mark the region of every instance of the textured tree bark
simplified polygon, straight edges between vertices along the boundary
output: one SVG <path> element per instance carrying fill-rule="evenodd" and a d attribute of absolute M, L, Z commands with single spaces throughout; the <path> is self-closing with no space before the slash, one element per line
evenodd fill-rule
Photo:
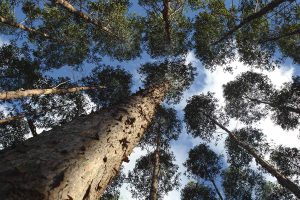
<path fill-rule="evenodd" d="M 164 6 L 162 13 L 163 11 L 163 18 L 165 26 L 165 28 L 166 38 L 169 44 L 171 43 L 171 31 L 169 15 L 170 5 L 170 1 L 168 0 L 164 0 L 163 2 L 163 6 Z"/>
<path fill-rule="evenodd" d="M 82 12 L 78 10 L 71 4 L 68 1 L 64 0 L 54 0 L 56 4 L 58 4 L 60 5 L 68 11 L 73 14 L 79 17 L 85 21 L 94 25 L 113 36 L 118 38 L 110 29 L 104 26 L 103 25 L 101 22 L 94 19 L 89 16 L 89 15 Z"/>
<path fill-rule="evenodd" d="M 51 37 L 49 34 L 41 32 L 35 29 L 27 27 L 23 25 L 12 21 L 0 16 L 0 22 L 13 27 L 18 28 L 25 31 L 35 35 L 41 35 L 42 37 L 54 40 L 58 40 L 56 39 Z"/>
<path fill-rule="evenodd" d="M 216 45 L 226 39 L 242 27 L 247 24 L 254 20 L 259 18 L 271 11 L 275 8 L 279 6 L 281 4 L 288 1 L 292 1 L 290 0 L 273 0 L 268 4 L 257 12 L 254 13 L 248 16 L 244 19 L 242 19 L 240 23 L 236 26 L 223 35 L 220 39 L 216 41 L 211 44 L 212 46 Z M 293 1 L 295 0 L 291 0 Z"/>
<path fill-rule="evenodd" d="M 37 200 L 41 199 L 56 200 L 62 199 L 75 200 L 99 199 L 105 190 L 109 182 L 118 172 L 123 161 L 128 161 L 128 156 L 139 142 L 156 111 L 156 108 L 163 99 L 168 88 L 168 84 L 165 84 L 140 91 L 128 99 L 127 102 L 114 107 L 101 110 L 99 112 L 77 118 L 71 122 L 43 133 L 36 137 L 31 138 L 15 148 L 6 150 L 0 152 L 0 199 L 13 200 L 24 199 Z"/>
<path fill-rule="evenodd" d="M 220 200 L 223 200 L 223 198 L 220 192 L 213 179 L 210 180 L 214 187 L 216 192 L 217 192 L 218 195 Z"/>
<path fill-rule="evenodd" d="M 157 200 L 158 198 L 158 192 L 159 182 L 160 164 L 160 133 L 158 133 L 157 138 L 156 147 L 154 157 L 154 162 L 153 169 L 152 180 L 150 192 L 150 200 Z"/>
<path fill-rule="evenodd" d="M 254 157 L 257 163 L 258 163 L 267 171 L 273 176 L 275 177 L 280 185 L 286 188 L 291 192 L 297 197 L 300 198 L 300 187 L 282 174 L 273 166 L 266 161 L 257 153 L 255 149 L 246 143 L 239 140 L 237 136 L 217 121 L 208 115 L 204 113 L 205 115 L 206 116 L 218 126 L 226 132 L 227 132 L 230 138 L 239 146 L 245 150 L 246 152 Z"/>
<path fill-rule="evenodd" d="M 82 87 L 76 87 L 60 89 L 59 88 L 41 89 L 35 89 L 27 90 L 21 91 L 23 90 L 14 91 L 0 92 L 0 100 L 4 100 L 20 98 L 27 97 L 35 96 L 40 95 L 55 94 L 59 94 L 72 93 L 80 91 L 87 90 L 102 88 L 106 88 L 103 86 L 84 86 Z"/>
<path fill-rule="evenodd" d="M 24 116 L 26 115 L 22 114 L 21 115 L 10 117 L 4 119 L 0 119 L 0 125 L 3 124 L 5 124 L 16 120 L 20 120 L 20 119 L 24 118 Z"/>

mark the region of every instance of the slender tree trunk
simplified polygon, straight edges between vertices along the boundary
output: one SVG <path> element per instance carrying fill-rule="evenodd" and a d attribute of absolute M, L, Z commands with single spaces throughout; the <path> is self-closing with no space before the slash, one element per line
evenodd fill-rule
<path fill-rule="evenodd" d="M 34 121 L 31 119 L 27 119 L 27 121 L 28 125 L 33 137 L 37 136 L 38 135 L 36 131 L 36 126 L 34 125 Z"/>
<path fill-rule="evenodd" d="M 68 11 L 73 14 L 77 16 L 85 21 L 94 25 L 98 27 L 109 34 L 113 36 L 119 38 L 107 27 L 103 26 L 103 24 L 99 21 L 92 18 L 87 14 L 80 11 L 75 8 L 72 4 L 65 0 L 54 0 L 56 4 L 58 4 L 60 5 Z"/>
<path fill-rule="evenodd" d="M 40 95 L 55 94 L 59 94 L 72 93 L 85 90 L 89 90 L 101 88 L 106 88 L 103 86 L 84 86 L 80 87 L 76 87 L 59 89 L 60 88 L 41 89 L 35 89 L 27 90 L 21 91 L 23 90 L 14 91 L 0 92 L 0 100 L 6 100 L 19 98 L 35 96 Z"/>
<path fill-rule="evenodd" d="M 170 9 L 170 0 L 163 0 L 163 7 L 164 5 L 163 12 L 163 17 L 165 28 L 165 30 L 166 38 L 170 46 L 171 40 L 171 29 L 169 16 L 170 14 L 169 15 Z"/>
<path fill-rule="evenodd" d="M 24 118 L 24 114 L 19 114 L 21 115 L 6 118 L 4 119 L 0 119 L 0 125 L 3 124 L 9 123 L 16 120 L 20 120 L 20 119 Z"/>
<path fill-rule="evenodd" d="M 0 151 L 0 199 L 12 199 L 17 200 L 26 199 L 35 200 L 39 199 L 56 200 L 61 199 L 76 200 L 99 199 L 105 190 L 109 182 L 118 172 L 123 161 L 128 161 L 128 157 L 143 136 L 145 130 L 150 123 L 155 114 L 156 108 L 163 99 L 168 89 L 169 84 L 164 84 L 144 90 L 143 90 L 128 98 L 127 102 L 111 108 L 104 109 L 86 116 L 83 116 L 61 126 L 40 134 L 39 137 L 34 137 L 29 139 L 15 148 L 6 150 Z"/>
<path fill-rule="evenodd" d="M 223 130 L 228 133 L 230 138 L 239 146 L 245 150 L 246 152 L 254 157 L 257 163 L 258 163 L 267 171 L 277 179 L 278 183 L 282 186 L 286 188 L 291 192 L 297 197 L 300 198 L 300 187 L 282 174 L 273 166 L 266 161 L 259 155 L 258 154 L 255 149 L 246 143 L 242 141 L 240 141 L 236 135 L 230 131 L 224 126 L 217 121 L 216 120 L 205 113 L 202 113 L 207 117 Z"/>
<path fill-rule="evenodd" d="M 216 41 L 211 44 L 212 46 L 216 45 L 226 39 L 240 29 L 240 28 L 256 19 L 257 19 L 263 16 L 277 7 L 281 4 L 285 2 L 289 1 L 291 0 L 273 0 L 268 4 L 257 12 L 256 12 L 241 20 L 241 22 L 236 26 L 223 35 L 220 39 Z"/>
<path fill-rule="evenodd" d="M 30 33 L 31 34 L 35 35 L 39 35 L 45 38 L 53 40 L 58 40 L 52 37 L 48 34 L 32 28 L 27 27 L 23 25 L 7 19 L 3 17 L 0 16 L 0 22 L 13 27 L 18 28 L 25 31 Z"/>
<path fill-rule="evenodd" d="M 270 107 L 284 109 L 290 112 L 294 112 L 295 113 L 300 114 L 300 109 L 289 106 L 275 106 L 272 102 L 266 101 L 261 100 L 247 97 L 244 97 L 247 99 L 251 101 L 263 104 L 269 105 Z"/>
<path fill-rule="evenodd" d="M 223 200 L 223 198 L 220 192 L 213 179 L 210 180 L 214 187 L 216 192 L 217 192 L 218 196 L 219 196 L 220 200 Z"/>
<path fill-rule="evenodd" d="M 160 133 L 158 133 L 157 137 L 155 153 L 154 154 L 154 163 L 153 167 L 152 180 L 150 192 L 150 200 L 157 200 L 158 198 L 158 191 L 159 183 L 160 165 Z"/>

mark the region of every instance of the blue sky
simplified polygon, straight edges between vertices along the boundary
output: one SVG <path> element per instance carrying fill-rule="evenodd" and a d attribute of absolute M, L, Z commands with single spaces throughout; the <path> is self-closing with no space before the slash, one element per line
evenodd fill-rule
<path fill-rule="evenodd" d="M 178 111 L 178 115 L 182 120 L 183 116 L 182 108 L 183 110 L 187 99 L 193 95 L 209 91 L 214 92 L 220 101 L 221 105 L 223 103 L 222 90 L 222 85 L 229 81 L 233 80 L 235 76 L 249 69 L 248 67 L 238 62 L 231 63 L 231 65 L 237 67 L 232 74 L 223 71 L 221 66 L 217 67 L 216 71 L 212 72 L 203 68 L 203 67 L 199 60 L 195 58 L 193 52 L 189 52 L 186 60 L 193 63 L 193 65 L 197 67 L 198 75 L 192 86 L 184 94 L 181 102 L 176 105 L 171 105 Z M 277 145 L 282 144 L 287 146 L 300 148 L 299 138 L 297 138 L 299 131 L 283 131 L 279 126 L 272 124 L 274 123 L 268 118 L 255 125 L 264 131 L 269 141 Z M 172 150 L 175 155 L 179 169 L 182 174 L 181 178 L 183 187 L 186 183 L 190 179 L 183 175 L 185 169 L 181 164 L 186 160 L 188 151 L 194 146 L 200 143 L 201 139 L 193 138 L 187 134 L 185 128 L 184 128 L 178 140 L 172 142 Z M 138 87 L 142 86 L 141 78 L 137 71 L 143 63 L 156 61 L 144 52 L 141 57 L 132 61 L 124 62 L 119 62 L 106 57 L 102 60 L 101 64 L 106 64 L 114 66 L 120 65 L 129 71 L 133 76 L 133 83 L 132 92 L 136 91 Z M 300 75 L 300 68 L 289 60 L 282 64 L 280 69 L 276 69 L 274 72 L 258 71 L 268 75 L 276 86 L 279 87 L 285 82 L 291 80 L 292 75 Z M 45 74 L 55 77 L 64 76 L 69 76 L 74 82 L 89 74 L 96 65 L 88 65 L 77 71 L 70 67 L 66 66 L 59 69 L 49 71 Z M 124 164 L 124 171 L 126 172 L 134 167 L 135 160 L 146 152 L 136 149 L 130 157 L 130 162 Z M 211 148 L 220 154 L 224 154 L 224 135 L 216 145 L 215 141 L 210 144 Z M 168 200 L 175 200 L 180 199 L 180 191 L 172 191 L 163 199 Z M 124 185 L 121 190 L 121 199 L 127 200 L 131 199 L 130 192 L 126 189 L 127 185 Z M 242 123 L 235 120 L 231 120 L 229 128 L 240 128 L 244 126 Z M 134 3 L 130 10 L 144 15 L 144 10 Z M 2 35 L 0 35 L 0 45 L 7 42 L 9 38 Z M 190 17 L 195 13 L 189 12 Z M 274 180 L 272 178 L 268 177 L 270 180 Z"/>

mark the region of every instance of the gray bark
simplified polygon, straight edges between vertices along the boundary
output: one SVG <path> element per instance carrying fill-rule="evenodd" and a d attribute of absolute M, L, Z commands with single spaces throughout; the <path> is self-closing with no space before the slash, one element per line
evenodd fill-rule
<path fill-rule="evenodd" d="M 123 161 L 128 161 L 128 157 L 143 136 L 145 130 L 154 116 L 156 108 L 163 99 L 168 88 L 167 83 L 147 90 L 140 91 L 128 99 L 126 103 L 121 104 L 112 108 L 108 108 L 89 115 L 80 117 L 60 127 L 54 128 L 35 137 L 31 138 L 15 148 L 6 150 L 0 152 L 0 199 L 11 200 L 27 199 L 34 200 L 42 199 L 55 200 L 63 199 L 76 200 L 99 199 L 105 190 L 107 185 L 118 172 Z"/>

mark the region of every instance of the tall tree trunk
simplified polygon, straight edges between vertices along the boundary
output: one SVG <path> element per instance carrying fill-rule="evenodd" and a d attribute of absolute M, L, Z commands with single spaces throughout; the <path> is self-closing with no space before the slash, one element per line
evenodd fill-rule
<path fill-rule="evenodd" d="M 37 136 L 38 135 L 36 131 L 36 126 L 34 125 L 34 121 L 31 119 L 27 119 L 27 121 L 28 125 L 33 137 Z"/>
<path fill-rule="evenodd" d="M 164 7 L 162 13 L 163 11 L 163 17 L 165 28 L 166 39 L 167 39 L 169 46 L 171 42 L 171 29 L 169 16 L 170 14 L 169 15 L 170 9 L 170 0 L 163 0 L 163 5 Z"/>
<path fill-rule="evenodd" d="M 30 33 L 31 34 L 35 35 L 39 35 L 45 38 L 53 40 L 59 40 L 57 39 L 52 37 L 48 34 L 32 28 L 27 27 L 23 25 L 7 19 L 1 16 L 0 17 L 0 22 L 13 27 L 18 28 L 25 31 Z"/>
<path fill-rule="evenodd" d="M 109 28 L 104 26 L 101 22 L 92 18 L 87 14 L 80 11 L 75 8 L 72 4 L 65 0 L 54 0 L 56 4 L 58 4 L 60 5 L 68 11 L 73 14 L 77 16 L 85 21 L 94 25 L 98 27 L 109 34 L 113 36 L 118 38 L 118 36 L 113 33 Z"/>
<path fill-rule="evenodd" d="M 277 106 L 275 105 L 271 102 L 257 99 L 246 97 L 245 98 L 251 101 L 256 102 L 261 104 L 265 104 L 270 106 L 271 107 L 275 108 L 284 109 L 290 112 L 292 112 L 296 113 L 300 115 L 300 109 L 289 106 Z"/>
<path fill-rule="evenodd" d="M 130 97 L 127 102 L 114 107 L 101 110 L 99 112 L 80 117 L 70 122 L 34 137 L 29 139 L 15 148 L 6 150 L 0 152 L 0 199 L 26 199 L 35 200 L 39 199 L 56 200 L 61 199 L 76 200 L 99 199 L 105 190 L 109 182 L 118 172 L 123 161 L 128 161 L 128 157 L 143 136 L 145 130 L 150 123 L 155 114 L 156 108 L 163 99 L 168 89 L 169 84 L 164 84 L 144 90 L 143 90 Z"/>
<path fill-rule="evenodd" d="M 100 88 L 106 88 L 103 86 L 82 86 L 80 87 L 65 88 L 61 89 L 57 88 L 41 89 L 35 89 L 27 90 L 21 91 L 23 90 L 14 91 L 0 92 L 0 100 L 4 100 L 20 98 L 27 97 L 35 96 L 40 95 L 55 94 L 59 94 L 72 93 L 85 90 L 90 90 Z"/>
<path fill-rule="evenodd" d="M 3 124 L 9 123 L 16 120 L 20 120 L 20 119 L 24 118 L 24 114 L 19 114 L 21 115 L 6 118 L 4 119 L 0 119 L 0 125 Z"/>
<path fill-rule="evenodd" d="M 154 155 L 154 163 L 153 167 L 152 180 L 150 192 L 150 200 L 157 200 L 158 198 L 158 191 L 159 183 L 160 165 L 160 131 L 157 136 L 156 147 Z"/>
<path fill-rule="evenodd" d="M 297 197 L 300 198 L 300 187 L 282 174 L 273 166 L 266 161 L 259 155 L 255 149 L 246 143 L 242 141 L 240 141 L 236 135 L 230 131 L 224 126 L 217 121 L 216 120 L 205 113 L 202 113 L 207 117 L 214 123 L 222 129 L 229 134 L 230 139 L 231 139 L 239 146 L 246 151 L 246 152 L 254 157 L 257 163 L 267 171 L 273 176 L 275 177 L 280 185 L 286 188 L 291 192 Z"/>
<path fill-rule="evenodd" d="M 223 35 L 220 39 L 216 41 L 211 44 L 212 46 L 216 45 L 226 39 L 240 29 L 240 28 L 256 19 L 257 19 L 263 16 L 277 7 L 281 4 L 288 1 L 292 1 L 290 0 L 274 0 L 268 4 L 257 12 L 254 13 L 241 20 L 241 22 L 236 26 Z"/>
<path fill-rule="evenodd" d="M 217 192 L 218 196 L 219 196 L 220 200 L 223 200 L 223 198 L 220 192 L 213 179 L 210 180 L 214 187 L 216 192 Z"/>

